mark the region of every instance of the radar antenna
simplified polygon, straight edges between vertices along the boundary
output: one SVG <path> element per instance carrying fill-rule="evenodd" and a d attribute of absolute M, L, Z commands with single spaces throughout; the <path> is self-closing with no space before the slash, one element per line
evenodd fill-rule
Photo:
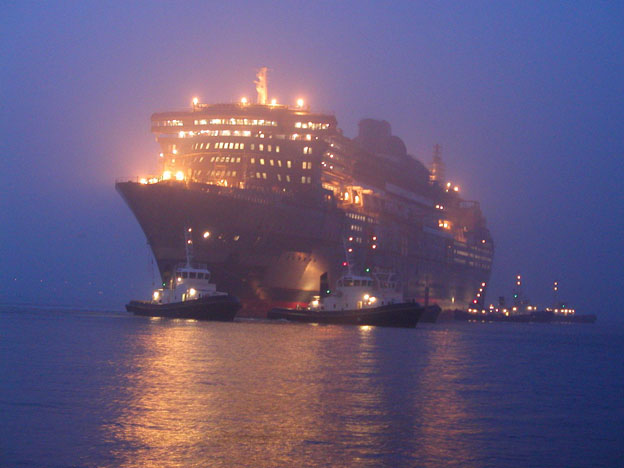
<path fill-rule="evenodd" d="M 192 233 L 192 228 L 186 228 L 185 231 L 185 240 L 186 262 L 186 267 L 190 269 L 193 261 L 193 245 L 191 233 Z"/>
<path fill-rule="evenodd" d="M 267 67 L 263 67 L 258 70 L 256 77 L 257 77 L 257 81 L 254 82 L 256 86 L 257 95 L 257 103 L 263 105 L 267 104 L 268 95 L 267 72 L 268 71 Z"/>

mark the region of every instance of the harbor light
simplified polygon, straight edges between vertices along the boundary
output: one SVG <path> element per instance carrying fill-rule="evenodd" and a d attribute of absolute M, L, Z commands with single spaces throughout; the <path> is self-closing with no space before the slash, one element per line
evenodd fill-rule
<path fill-rule="evenodd" d="M 272 99 L 270 103 L 271 103 L 272 107 L 273 106 L 277 105 L 277 101 L 276 99 Z"/>
<path fill-rule="evenodd" d="M 197 106 L 199 104 L 199 100 L 198 97 L 194 97 L 192 100 L 193 106 Z"/>
<path fill-rule="evenodd" d="M 364 300 L 367 301 L 369 301 L 370 297 L 368 294 L 365 294 L 364 296 Z"/>
<path fill-rule="evenodd" d="M 206 239 L 210 237 L 210 233 L 209 231 L 205 231 L 203 234 L 203 238 Z"/>
<path fill-rule="evenodd" d="M 172 176 L 171 171 L 164 171 L 163 174 L 163 180 L 170 180 Z"/>
<path fill-rule="evenodd" d="M 245 105 L 249 102 L 248 101 L 246 97 L 242 97 L 240 103 L 241 101 L 241 104 Z"/>
<path fill-rule="evenodd" d="M 184 180 L 184 173 L 181 171 L 177 171 L 175 175 L 176 180 L 180 181 Z"/>
<path fill-rule="evenodd" d="M 188 292 L 190 296 L 195 296 L 197 292 L 194 288 L 190 288 Z"/>
<path fill-rule="evenodd" d="M 153 300 L 157 302 L 160 297 L 160 292 L 158 291 L 154 291 L 153 294 Z"/>
<path fill-rule="evenodd" d="M 300 99 L 297 99 L 297 107 L 302 108 L 304 104 L 304 100 L 302 98 L 298 98 Z"/>
<path fill-rule="evenodd" d="M 146 178 L 142 178 L 138 181 L 142 184 L 147 184 L 148 182 Z"/>

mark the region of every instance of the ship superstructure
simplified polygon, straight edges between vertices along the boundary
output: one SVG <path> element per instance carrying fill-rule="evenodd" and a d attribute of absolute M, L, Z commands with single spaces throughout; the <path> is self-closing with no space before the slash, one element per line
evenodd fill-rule
<path fill-rule="evenodd" d="M 185 257 L 179 237 L 185 226 L 192 227 L 196 259 L 207 264 L 216 282 L 243 301 L 243 313 L 260 314 L 275 306 L 294 306 L 308 303 L 318 292 L 319 276 L 329 273 L 329 287 L 345 273 L 344 248 L 346 243 L 354 263 L 361 269 L 383 268 L 394 272 L 400 280 L 405 298 L 450 309 L 467 307 L 481 283 L 489 279 L 494 246 L 478 203 L 461 199 L 457 187 L 443 180 L 443 165 L 437 148 L 433 173 L 407 152 L 406 147 L 387 122 L 368 119 L 360 121 L 358 137 L 351 139 L 343 136 L 333 115 L 313 112 L 300 101 L 292 107 L 267 99 L 266 74 L 259 73 L 257 84 L 259 104 L 246 101 L 223 104 L 204 104 L 195 99 L 190 109 L 152 114 L 151 128 L 160 146 L 161 172 L 156 176 L 118 182 L 116 186 L 141 224 L 155 257 L 164 283 L 169 281 L 177 263 Z"/>

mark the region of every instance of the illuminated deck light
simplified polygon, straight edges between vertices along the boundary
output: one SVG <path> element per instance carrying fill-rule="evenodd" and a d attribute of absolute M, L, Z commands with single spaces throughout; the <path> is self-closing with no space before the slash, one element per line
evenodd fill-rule
<path fill-rule="evenodd" d="M 197 106 L 199 104 L 199 100 L 198 97 L 194 97 L 192 100 L 192 102 L 193 106 Z"/>
<path fill-rule="evenodd" d="M 302 108 L 304 105 L 304 100 L 302 98 L 298 98 L 300 99 L 297 99 L 296 104 L 297 102 L 297 107 Z"/>
<path fill-rule="evenodd" d="M 172 176 L 171 171 L 164 171 L 163 174 L 163 180 L 170 180 Z"/>
<path fill-rule="evenodd" d="M 273 106 L 277 105 L 277 101 L 276 99 L 272 99 L 270 102 L 271 106 Z"/>
<path fill-rule="evenodd" d="M 146 178 L 141 178 L 139 182 L 142 184 L 147 184 L 148 182 Z"/>
<path fill-rule="evenodd" d="M 209 231 L 205 231 L 203 234 L 203 238 L 206 239 L 210 237 L 210 233 Z"/>
<path fill-rule="evenodd" d="M 245 105 L 249 102 L 248 101 L 246 97 L 242 97 L 240 103 L 241 101 L 241 104 Z"/>
<path fill-rule="evenodd" d="M 181 171 L 177 171 L 175 175 L 176 180 L 180 181 L 184 180 L 184 173 Z"/>

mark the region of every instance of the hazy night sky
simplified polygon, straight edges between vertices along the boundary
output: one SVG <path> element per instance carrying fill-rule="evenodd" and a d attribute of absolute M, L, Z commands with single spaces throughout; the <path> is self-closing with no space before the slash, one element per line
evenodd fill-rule
<path fill-rule="evenodd" d="M 147 244 L 135 219 L 114 188 L 115 178 L 156 172 L 158 148 L 149 129 L 149 116 L 156 111 L 187 107 L 195 94 L 204 102 L 234 101 L 244 95 L 255 98 L 254 73 L 259 66 L 270 66 L 269 95 L 289 104 L 301 95 L 316 109 L 334 112 L 345 135 L 354 137 L 361 117 L 387 119 L 413 155 L 429 165 L 433 144 L 441 143 L 449 179 L 461 186 L 463 197 L 480 201 L 496 244 L 496 255 L 487 301 L 510 294 L 515 273 L 522 273 L 527 296 L 544 305 L 550 305 L 552 280 L 559 280 L 561 295 L 581 310 L 616 319 L 624 301 L 624 196 L 624 2 L 290 2 L 225 2 L 113 2 L 3 3 L 0 30 L 1 155 L 0 302 L 26 302 L 121 309 L 127 299 L 147 297 L 153 285 Z"/>

